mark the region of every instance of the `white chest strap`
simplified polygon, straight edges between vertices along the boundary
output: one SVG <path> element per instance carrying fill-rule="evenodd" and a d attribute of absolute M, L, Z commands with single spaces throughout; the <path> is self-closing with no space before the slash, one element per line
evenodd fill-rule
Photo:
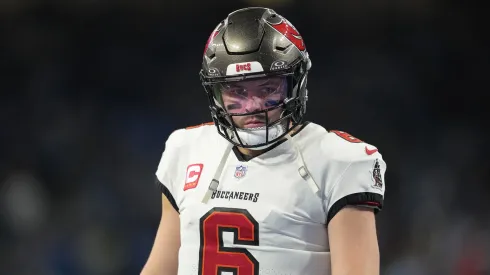
<path fill-rule="evenodd" d="M 296 143 L 289 134 L 285 137 L 292 143 L 295 148 L 299 156 L 295 159 L 298 166 L 298 172 L 302 178 L 306 181 L 308 185 L 314 194 L 317 195 L 320 190 L 307 168 L 304 158 L 300 149 Z"/>
<path fill-rule="evenodd" d="M 206 204 L 212 195 L 217 189 L 219 185 L 219 180 L 221 176 L 224 166 L 227 161 L 230 152 L 233 146 L 230 142 L 228 144 L 222 156 L 219 164 L 217 168 L 214 176 L 209 185 L 208 189 L 205 194 L 202 200 L 203 203 Z"/>

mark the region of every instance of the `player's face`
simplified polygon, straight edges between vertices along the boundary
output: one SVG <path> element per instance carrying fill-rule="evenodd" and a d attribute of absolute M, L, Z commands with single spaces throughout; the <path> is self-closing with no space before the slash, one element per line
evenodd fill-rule
<path fill-rule="evenodd" d="M 241 114 L 264 110 L 274 107 L 282 103 L 287 94 L 287 80 L 283 77 L 269 77 L 267 78 L 255 79 L 236 82 L 226 84 L 223 88 L 222 93 L 223 104 L 226 111 L 232 114 Z M 234 123 L 240 128 L 253 128 L 265 126 L 266 113 L 260 113 L 255 115 L 239 116 L 233 116 Z M 273 122 L 279 119 L 283 108 L 276 108 L 267 112 L 269 122 Z"/>

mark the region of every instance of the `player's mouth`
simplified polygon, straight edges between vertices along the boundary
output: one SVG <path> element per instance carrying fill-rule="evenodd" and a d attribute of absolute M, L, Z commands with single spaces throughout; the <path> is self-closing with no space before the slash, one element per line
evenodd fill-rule
<path fill-rule="evenodd" d="M 265 126 L 265 122 L 258 120 L 250 120 L 245 123 L 244 128 L 254 128 L 263 127 Z"/>

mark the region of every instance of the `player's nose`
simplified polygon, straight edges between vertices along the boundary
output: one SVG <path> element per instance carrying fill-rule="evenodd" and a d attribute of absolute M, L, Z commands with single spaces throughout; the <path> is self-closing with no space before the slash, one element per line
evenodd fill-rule
<path fill-rule="evenodd" d="M 264 104 L 264 100 L 262 98 L 255 96 L 251 96 L 247 101 L 245 108 L 247 112 L 252 112 L 262 110 Z"/>

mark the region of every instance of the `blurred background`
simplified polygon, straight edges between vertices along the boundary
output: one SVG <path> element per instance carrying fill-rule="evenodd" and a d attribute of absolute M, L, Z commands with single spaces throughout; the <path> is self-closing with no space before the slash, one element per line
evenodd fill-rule
<path fill-rule="evenodd" d="M 483 19 L 486 15 L 483 9 L 438 0 L 354 0 L 332 1 L 303 0 L 195 1 L 157 1 L 77 0 L 65 1 L 7 0 L 0 4 L 0 274 L 85 275 L 139 274 L 150 251 L 160 217 L 161 193 L 154 183 L 154 174 L 167 137 L 174 129 L 210 121 L 206 98 L 198 77 L 204 45 L 211 31 L 230 11 L 248 6 L 268 6 L 288 18 L 302 34 L 313 63 L 309 80 L 310 99 L 307 118 L 330 129 L 340 129 L 377 146 L 387 162 L 385 208 L 377 217 L 383 275 L 444 274 L 473 275 L 490 274 L 490 162 L 484 115 L 488 108 L 489 40 Z"/>

